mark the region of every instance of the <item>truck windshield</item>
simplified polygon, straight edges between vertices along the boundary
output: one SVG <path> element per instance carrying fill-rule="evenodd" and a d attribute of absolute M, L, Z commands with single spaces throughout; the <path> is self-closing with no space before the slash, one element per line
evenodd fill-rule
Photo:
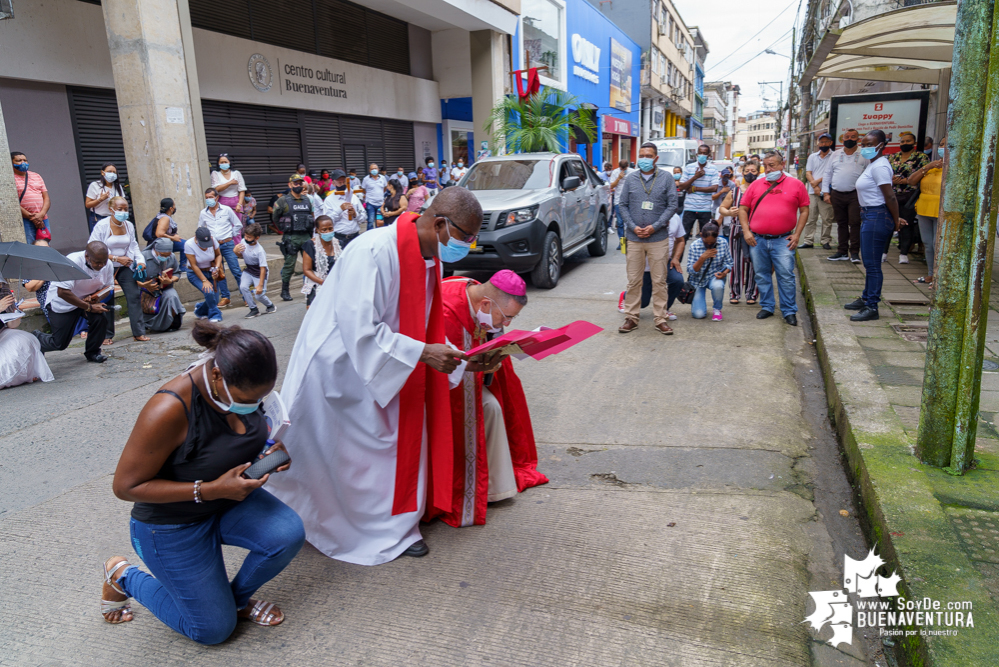
<path fill-rule="evenodd" d="M 659 158 L 657 165 L 660 167 L 672 167 L 676 166 L 683 167 L 687 163 L 686 156 L 686 150 L 682 148 L 671 148 L 661 147 L 658 152 Z"/>
<path fill-rule="evenodd" d="M 550 160 L 499 160 L 495 161 L 478 162 L 473 165 L 461 185 L 472 191 L 538 189 L 547 188 L 550 184 Z"/>

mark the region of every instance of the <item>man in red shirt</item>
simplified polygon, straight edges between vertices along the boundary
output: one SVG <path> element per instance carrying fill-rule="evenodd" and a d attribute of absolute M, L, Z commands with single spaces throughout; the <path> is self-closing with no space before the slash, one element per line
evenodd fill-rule
<path fill-rule="evenodd" d="M 786 324 L 797 326 L 796 311 L 795 252 L 809 212 L 809 196 L 803 183 L 784 172 L 784 158 L 779 152 L 771 151 L 764 156 L 763 162 L 766 178 L 756 180 L 745 193 L 740 201 L 739 214 L 745 240 L 749 246 L 759 292 L 761 309 L 756 319 L 764 319 L 773 315 L 776 308 L 772 274 L 776 272 L 781 311 Z"/>

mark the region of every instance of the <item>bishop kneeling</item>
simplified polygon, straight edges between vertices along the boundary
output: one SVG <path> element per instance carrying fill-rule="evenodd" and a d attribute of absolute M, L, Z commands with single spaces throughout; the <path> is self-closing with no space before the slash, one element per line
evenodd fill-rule
<path fill-rule="evenodd" d="M 494 367 L 487 365 L 486 373 L 465 371 L 459 385 L 450 392 L 452 434 L 454 447 L 453 498 L 449 512 L 428 506 L 428 518 L 439 516 L 450 525 L 459 527 L 485 523 L 488 503 L 510 498 L 527 488 L 548 482 L 547 478 L 537 470 L 537 452 L 528 406 L 521 382 L 514 370 L 512 360 L 507 356 Z M 442 283 L 443 290 L 445 327 L 448 340 L 466 351 L 482 344 L 492 335 L 499 334 L 520 312 L 527 302 L 525 281 L 514 272 L 503 269 L 484 284 L 462 276 L 448 279 Z M 497 363 L 492 356 L 485 364 Z"/>

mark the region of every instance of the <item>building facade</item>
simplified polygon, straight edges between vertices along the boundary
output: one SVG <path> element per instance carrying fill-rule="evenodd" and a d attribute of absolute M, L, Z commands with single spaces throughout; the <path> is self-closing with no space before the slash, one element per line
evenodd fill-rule
<path fill-rule="evenodd" d="M 745 116 L 741 116 L 736 119 L 735 128 L 735 132 L 732 136 L 732 156 L 735 157 L 746 155 L 748 154 L 748 122 Z"/>
<path fill-rule="evenodd" d="M 690 30 L 693 41 L 695 61 L 694 66 L 695 74 L 691 116 L 688 125 L 688 136 L 693 139 L 703 140 L 704 116 L 704 97 L 705 93 L 704 86 L 704 77 L 705 71 L 704 64 L 709 51 L 708 45 L 704 38 L 702 29 L 691 26 Z"/>
<path fill-rule="evenodd" d="M 20 4 L 0 43 L 0 95 L 11 149 L 24 151 L 49 188 L 54 246 L 63 251 L 80 249 L 89 235 L 83 203 L 87 183 L 97 179 L 103 163 L 114 162 L 128 190 L 139 229 L 158 211 L 160 198 L 174 198 L 182 235 L 192 234 L 217 155 L 227 153 L 261 204 L 281 190 L 299 162 L 311 169 L 356 168 L 362 175 L 372 161 L 385 169 L 413 169 L 429 155 L 453 158 L 472 141 L 473 127 L 482 127 L 494 102 L 508 89 L 511 38 L 518 24 L 520 0 L 428 0 L 417 7 L 393 0 L 376 0 L 360 5 L 341 0 L 274 1 L 230 0 L 223 5 L 211 0 L 53 0 Z M 452 107 L 463 121 L 450 120 Z"/>
<path fill-rule="evenodd" d="M 705 88 L 704 131 L 703 142 L 712 148 L 716 160 L 731 157 L 731 139 L 729 128 L 730 93 L 731 82 L 707 82 Z"/>
<path fill-rule="evenodd" d="M 761 154 L 766 151 L 776 149 L 778 141 L 777 118 L 773 112 L 757 112 L 746 116 L 747 153 L 752 154 Z"/>
<path fill-rule="evenodd" d="M 637 145 L 639 134 L 639 79 L 641 63 L 641 49 L 628 35 L 585 0 L 522 0 L 522 14 L 514 39 L 513 72 L 534 67 L 548 68 L 539 72 L 541 83 L 567 92 L 592 114 L 596 127 L 596 142 L 588 145 L 571 138 L 567 149 L 582 154 L 591 165 L 616 164 L 621 158 L 633 163 L 637 158 Z"/>
<path fill-rule="evenodd" d="M 598 8 L 638 44 L 642 51 L 641 66 L 641 98 L 635 102 L 639 104 L 641 119 L 641 140 L 687 136 L 690 117 L 693 111 L 695 60 L 692 35 L 671 0 L 638 0 L 618 3 L 596 0 L 588 0 L 592 5 Z"/>

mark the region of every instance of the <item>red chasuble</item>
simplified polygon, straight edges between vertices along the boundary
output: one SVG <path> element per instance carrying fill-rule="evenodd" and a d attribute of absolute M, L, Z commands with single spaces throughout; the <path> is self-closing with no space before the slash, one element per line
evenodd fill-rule
<path fill-rule="evenodd" d="M 404 384 L 400 396 L 400 408 L 393 515 L 416 511 L 420 459 L 425 415 L 429 446 L 427 488 L 428 498 L 427 511 L 436 507 L 446 511 L 450 508 L 452 458 L 453 454 L 449 410 L 449 377 L 420 362 Z M 445 343 L 445 328 L 441 295 L 440 262 L 435 260 L 435 283 L 433 295 L 427 295 L 427 266 L 421 252 L 415 221 L 420 216 L 416 213 L 404 213 L 396 220 L 400 274 L 400 333 L 426 343 Z M 426 300 L 432 298 L 429 321 L 427 317 Z"/>
<path fill-rule="evenodd" d="M 466 374 L 461 384 L 450 392 L 451 423 L 453 438 L 453 463 L 451 505 L 444 513 L 428 507 L 427 519 L 439 516 L 451 526 L 458 527 L 485 523 L 489 480 L 482 401 L 484 374 Z M 537 471 L 537 452 L 528 406 L 521 382 L 514 371 L 510 358 L 504 360 L 489 388 L 502 407 L 518 491 L 549 482 L 548 478 Z M 466 288 L 468 284 L 478 284 L 467 278 L 452 278 L 442 282 L 447 337 L 450 342 L 464 351 L 485 342 L 485 337 L 476 327 L 471 314 Z M 474 376 L 474 382 L 469 382 L 470 376 Z"/>

